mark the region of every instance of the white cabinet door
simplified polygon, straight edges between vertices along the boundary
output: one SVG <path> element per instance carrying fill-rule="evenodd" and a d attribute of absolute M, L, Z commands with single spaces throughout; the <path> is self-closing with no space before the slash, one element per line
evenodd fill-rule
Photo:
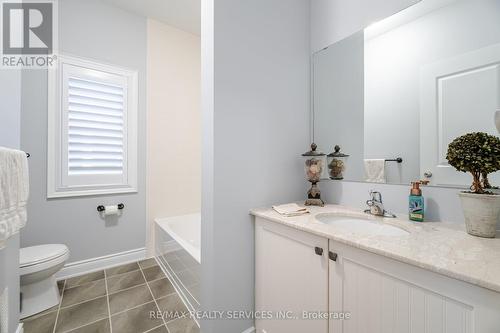
<path fill-rule="evenodd" d="M 330 251 L 338 254 L 336 262 L 330 261 L 330 310 L 350 312 L 350 319 L 342 321 L 330 320 L 330 333 L 483 333 L 500 333 L 500 294 L 406 264 L 332 241 L 330 241 Z"/>
<path fill-rule="evenodd" d="M 486 132 L 493 135 L 498 135 L 494 120 L 495 111 L 500 108 L 500 44 L 488 47 L 423 67 L 421 74 L 421 102 L 420 145 L 421 163 L 420 170 L 422 179 L 425 179 L 424 173 L 431 172 L 433 176 L 427 179 L 434 185 L 457 185 L 462 186 L 471 184 L 471 176 L 457 171 L 447 163 L 446 157 L 448 145 L 454 138 L 470 132 Z M 500 171 L 490 177 L 491 184 L 500 184 Z"/>
<path fill-rule="evenodd" d="M 303 311 L 310 312 L 321 312 L 326 313 L 328 309 L 328 240 L 317 236 L 258 218 L 256 218 L 255 233 L 256 276 L 255 287 L 256 287 L 255 306 L 257 313 L 268 311 L 285 316 L 288 320 L 273 318 L 268 320 L 256 319 L 256 333 L 328 333 L 328 320 L 310 320 L 303 318 Z"/>

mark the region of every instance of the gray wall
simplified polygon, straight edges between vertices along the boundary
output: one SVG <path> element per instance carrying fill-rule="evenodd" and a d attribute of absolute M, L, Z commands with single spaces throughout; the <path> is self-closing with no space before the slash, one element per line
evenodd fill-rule
<path fill-rule="evenodd" d="M 48 200 L 46 196 L 47 162 L 47 76 L 45 71 L 26 71 L 22 77 L 22 116 L 21 147 L 32 154 L 30 161 L 31 178 L 30 187 L 31 192 L 28 210 L 30 216 L 27 226 L 22 233 L 22 246 L 27 246 L 46 243 L 65 243 L 71 250 L 71 262 L 144 247 L 145 243 L 145 153 L 146 101 L 145 96 L 146 74 L 146 19 L 94 0 L 65 0 L 59 2 L 59 16 L 60 48 L 61 52 L 133 69 L 139 70 L 139 113 L 138 194 L 69 198 Z M 126 205 L 122 218 L 105 221 L 98 216 L 95 208 L 100 204 L 117 204 L 122 202 Z"/>
<path fill-rule="evenodd" d="M 0 146 L 12 148 L 19 148 L 20 144 L 20 115 L 21 87 L 21 70 L 13 69 L 3 69 L 2 68 L 0 78 Z"/>
<path fill-rule="evenodd" d="M 322 192 L 323 199 L 330 203 L 345 205 L 361 209 L 366 209 L 366 202 L 369 198 L 369 190 L 373 189 L 381 192 L 383 196 L 384 206 L 389 210 L 404 218 L 408 213 L 408 198 L 411 186 L 401 185 L 375 184 L 352 182 L 324 181 L 320 185 Z M 429 221 L 446 221 L 456 223 L 464 223 L 464 218 L 459 199 L 457 194 L 459 190 L 451 188 L 423 187 L 423 195 L 425 199 L 425 218 Z"/>
<path fill-rule="evenodd" d="M 305 0 L 259 0 L 251 1 L 216 0 L 202 2 L 202 102 L 203 126 L 202 229 L 202 307 L 211 310 L 254 310 L 254 239 L 252 218 L 248 215 L 251 208 L 302 199 L 307 188 L 300 156 L 307 149 L 309 137 L 309 2 Z M 208 320 L 202 322 L 202 332 L 207 333 L 238 333 L 254 325 L 252 319 L 242 320 Z"/>
<path fill-rule="evenodd" d="M 21 97 L 21 70 L 3 69 L 0 74 L 0 146 L 17 149 L 19 149 L 20 143 L 20 119 Z M 0 294 L 6 287 L 10 296 L 8 302 L 8 332 L 13 332 L 17 329 L 19 318 L 19 233 L 7 240 L 5 248 L 0 250 Z"/>

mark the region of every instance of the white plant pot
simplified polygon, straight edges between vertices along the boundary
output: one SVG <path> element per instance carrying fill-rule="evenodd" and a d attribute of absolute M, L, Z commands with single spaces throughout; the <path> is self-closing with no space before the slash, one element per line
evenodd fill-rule
<path fill-rule="evenodd" d="M 496 234 L 498 218 L 500 213 L 500 195 L 477 194 L 462 192 L 459 195 L 462 204 L 467 232 L 471 235 L 488 238 L 494 238 Z"/>

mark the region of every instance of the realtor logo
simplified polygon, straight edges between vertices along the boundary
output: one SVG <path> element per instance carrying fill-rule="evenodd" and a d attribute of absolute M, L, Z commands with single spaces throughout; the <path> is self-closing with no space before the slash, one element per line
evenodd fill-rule
<path fill-rule="evenodd" d="M 56 2 L 52 0 L 41 1 L 37 0 L 32 0 L 28 2 L 21 2 L 21 0 L 3 0 L 1 17 L 2 19 L 1 32 L 2 42 L 2 67 L 46 68 L 53 65 L 55 58 L 54 54 L 56 35 Z"/>
<path fill-rule="evenodd" d="M 3 50 L 4 54 L 45 54 L 52 53 L 52 33 L 52 23 L 53 3 L 3 3 Z"/>

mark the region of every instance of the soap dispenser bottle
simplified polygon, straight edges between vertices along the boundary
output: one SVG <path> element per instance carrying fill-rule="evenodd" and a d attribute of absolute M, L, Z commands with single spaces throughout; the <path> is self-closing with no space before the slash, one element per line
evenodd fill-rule
<path fill-rule="evenodd" d="M 412 182 L 412 188 L 410 192 L 409 201 L 409 219 L 413 221 L 422 222 L 424 221 L 424 198 L 422 195 L 422 191 L 420 188 L 421 183 L 419 181 L 415 182 Z"/>

